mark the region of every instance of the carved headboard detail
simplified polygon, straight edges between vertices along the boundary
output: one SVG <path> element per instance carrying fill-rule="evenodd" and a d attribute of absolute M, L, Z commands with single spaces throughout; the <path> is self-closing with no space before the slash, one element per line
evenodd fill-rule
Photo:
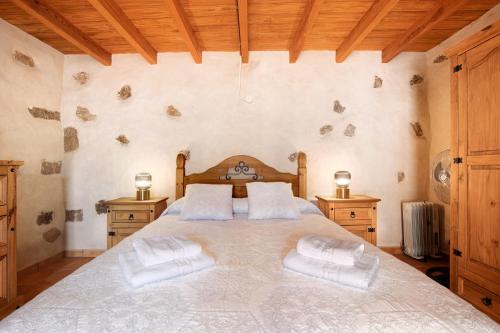
<path fill-rule="evenodd" d="M 297 159 L 297 174 L 285 173 L 280 172 L 257 159 L 253 157 L 244 155 L 238 155 L 227 158 L 215 166 L 201 173 L 197 173 L 186 175 L 185 169 L 186 161 L 185 155 L 181 154 L 177 154 L 176 185 L 176 200 L 184 196 L 186 186 L 193 183 L 212 184 L 233 184 L 233 197 L 238 198 L 247 197 L 246 187 L 246 183 L 258 181 L 265 182 L 287 182 L 292 184 L 292 189 L 295 196 L 307 198 L 307 187 L 306 180 L 307 176 L 306 159 L 305 153 L 299 152 Z"/>

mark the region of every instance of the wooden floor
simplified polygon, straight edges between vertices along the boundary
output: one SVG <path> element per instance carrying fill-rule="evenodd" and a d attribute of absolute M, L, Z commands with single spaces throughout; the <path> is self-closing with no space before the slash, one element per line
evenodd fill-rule
<path fill-rule="evenodd" d="M 20 306 L 34 298 L 35 296 L 56 283 L 86 263 L 92 260 L 92 258 L 59 258 L 34 270 L 23 271 L 18 274 L 18 296 L 16 304 L 4 313 L 0 314 L 0 320 L 14 310 L 16 306 Z M 394 254 L 395 257 L 420 270 L 425 273 L 428 268 L 439 266 L 448 266 L 448 258 L 438 259 L 429 259 L 425 261 L 419 261 L 402 254 Z"/>
<path fill-rule="evenodd" d="M 24 302 L 27 302 L 46 289 L 73 272 L 81 266 L 94 258 L 60 258 L 58 260 L 43 266 L 38 271 L 32 272 L 22 272 L 18 273 L 18 295 L 22 297 Z"/>
<path fill-rule="evenodd" d="M 392 254 L 397 258 L 406 263 L 425 273 L 429 268 L 438 267 L 449 267 L 449 256 L 444 256 L 441 258 L 433 259 L 435 258 L 430 258 L 423 260 L 417 260 L 403 254 Z"/>

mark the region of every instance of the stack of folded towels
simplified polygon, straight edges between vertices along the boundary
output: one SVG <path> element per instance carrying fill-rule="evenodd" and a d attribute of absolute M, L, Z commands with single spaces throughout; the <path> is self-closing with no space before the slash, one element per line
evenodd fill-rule
<path fill-rule="evenodd" d="M 291 250 L 285 258 L 283 262 L 284 267 L 297 272 L 354 287 L 365 289 L 369 287 L 374 279 L 379 265 L 379 259 L 376 255 L 364 253 L 364 244 L 359 242 L 355 242 L 330 238 L 318 235 L 307 235 L 300 238 L 297 244 L 297 249 Z"/>
<path fill-rule="evenodd" d="M 213 258 L 202 252 L 201 245 L 182 236 L 156 236 L 151 238 L 137 239 L 133 240 L 133 245 L 134 251 L 119 254 L 119 264 L 127 280 L 133 288 L 137 288 L 146 284 L 185 275 L 213 266 L 215 263 Z"/>

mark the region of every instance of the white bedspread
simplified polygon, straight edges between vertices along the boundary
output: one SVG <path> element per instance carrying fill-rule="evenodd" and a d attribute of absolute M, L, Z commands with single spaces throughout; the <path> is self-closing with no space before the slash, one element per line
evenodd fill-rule
<path fill-rule="evenodd" d="M 360 240 L 320 215 L 307 215 L 304 219 L 291 221 L 249 221 L 244 217 L 229 222 L 178 222 L 176 216 L 164 216 L 81 268 L 42 293 L 0 323 L 0 332 L 194 332 L 438 332 L 500 332 L 499 326 L 463 300 L 410 266 L 368 244 L 364 247 L 367 252 L 377 252 L 380 258 L 379 272 L 371 288 L 364 292 L 282 269 L 282 259 L 294 247 L 301 236 L 312 233 L 348 239 Z M 117 259 L 118 253 L 132 250 L 131 238 L 171 234 L 183 234 L 200 243 L 203 249 L 216 260 L 216 268 L 179 278 L 151 284 L 135 290 L 129 287 L 120 270 Z"/>

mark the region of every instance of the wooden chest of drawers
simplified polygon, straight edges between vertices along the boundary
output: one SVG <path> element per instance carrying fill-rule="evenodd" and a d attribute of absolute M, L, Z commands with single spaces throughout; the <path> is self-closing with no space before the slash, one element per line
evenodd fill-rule
<path fill-rule="evenodd" d="M 316 196 L 318 200 L 318 206 L 325 216 L 358 236 L 375 245 L 377 242 L 376 232 L 377 216 L 377 203 L 381 199 L 360 195 L 354 195 L 347 199 L 339 199 L 335 197 L 327 196 Z"/>
<path fill-rule="evenodd" d="M 133 198 L 121 198 L 105 202 L 108 207 L 107 226 L 107 230 L 108 234 L 107 239 L 107 245 L 108 249 L 119 243 L 121 240 L 139 230 L 149 223 L 157 219 L 160 215 L 167 207 L 167 201 L 168 197 L 160 197 L 142 201 L 138 201 Z"/>
<path fill-rule="evenodd" d="M 24 163 L 20 161 L 10 161 L 0 160 L 0 310 L 5 310 L 12 306 L 17 295 L 17 275 L 16 252 L 16 229 L 17 225 L 16 218 L 17 207 L 16 200 L 16 185 L 17 171 Z M 0 311 L 0 318 L 4 316 L 4 311 Z"/>

